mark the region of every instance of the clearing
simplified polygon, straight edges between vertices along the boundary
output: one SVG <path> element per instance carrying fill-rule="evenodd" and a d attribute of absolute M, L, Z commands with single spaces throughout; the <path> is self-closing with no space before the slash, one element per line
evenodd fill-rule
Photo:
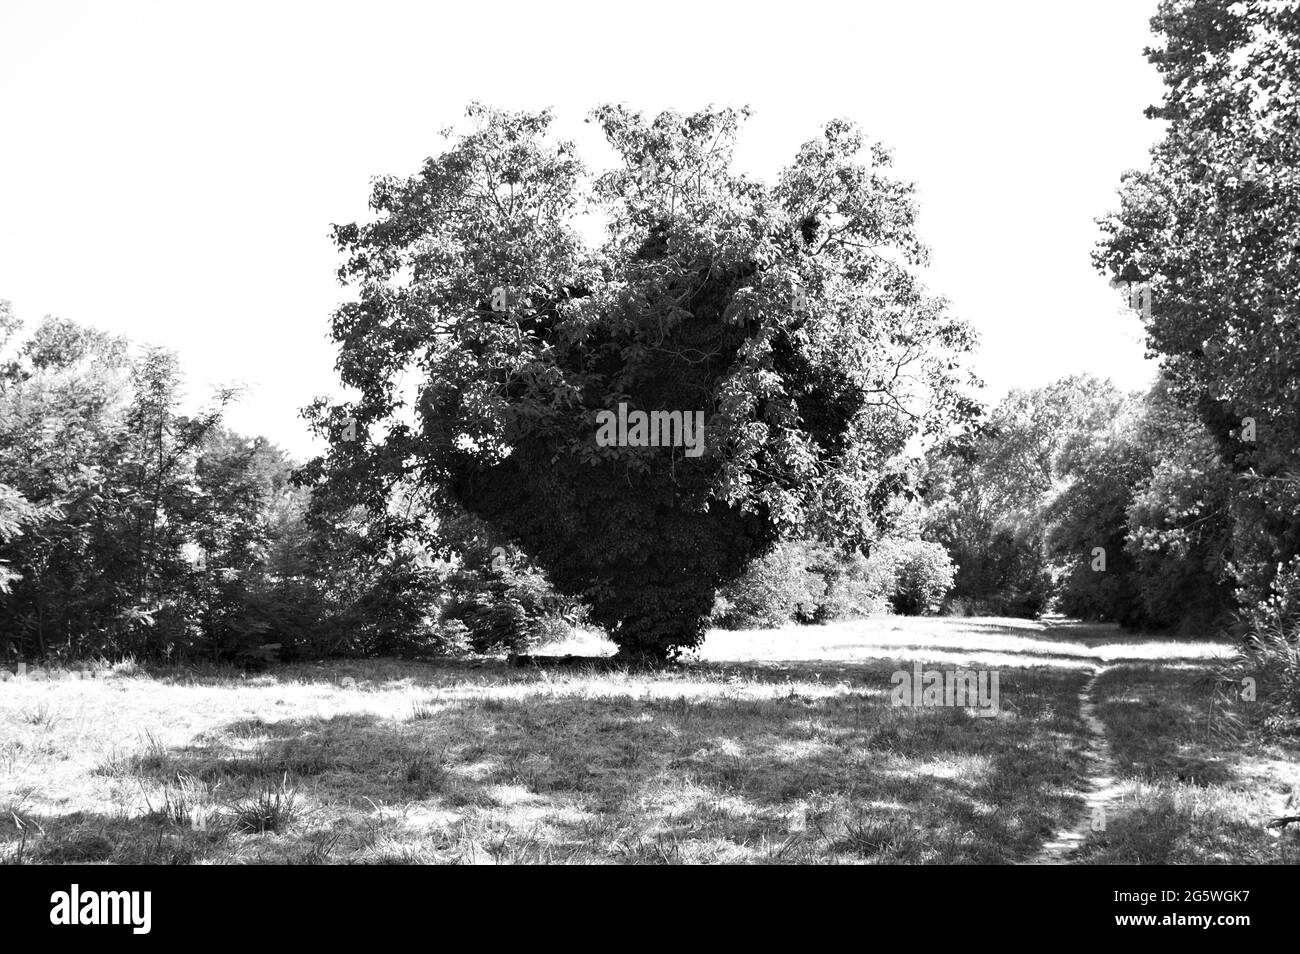
<path fill-rule="evenodd" d="M 1133 637 L 1111 627 L 1046 620 L 881 617 L 857 622 L 745 633 L 713 632 L 697 657 L 679 668 L 648 672 L 510 668 L 498 658 L 424 663 L 384 660 L 277 666 L 265 674 L 123 667 L 96 680 L 0 681 L 0 859 L 11 863 L 108 862 L 239 863 L 274 862 L 747 862 L 1022 863 L 1295 862 L 1300 856 L 1296 835 L 1263 828 L 1295 798 L 1297 751 L 1237 741 L 1215 729 L 1207 679 L 1226 644 Z M 963 709 L 892 706 L 890 674 L 919 662 L 931 668 L 972 667 L 998 671 L 1001 703 L 993 719 Z M 606 652 L 606 643 L 580 640 L 545 650 L 556 654 Z M 1104 830 L 1093 818 L 1105 806 Z"/>

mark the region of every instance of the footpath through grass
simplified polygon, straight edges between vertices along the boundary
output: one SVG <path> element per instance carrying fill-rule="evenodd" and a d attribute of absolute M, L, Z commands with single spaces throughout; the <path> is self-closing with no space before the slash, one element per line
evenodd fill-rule
<path fill-rule="evenodd" d="M 886 619 L 749 634 L 713 633 L 698 659 L 680 668 L 648 673 L 509 669 L 498 659 L 424 664 L 383 661 L 278 667 L 263 676 L 162 671 L 88 681 L 0 683 L 0 861 L 15 862 L 831 862 L 1022 862 L 1078 812 L 1086 735 L 1077 700 L 1092 663 L 1103 657 L 1203 662 L 1221 646 L 1118 639 L 1113 630 L 1008 620 Z M 1000 675 L 1000 712 L 988 719 L 965 709 L 892 706 L 890 675 L 918 662 L 931 668 L 994 668 Z M 1091 850 L 1096 854 L 1119 844 L 1119 826 Z"/>
<path fill-rule="evenodd" d="M 1203 665 L 1153 665 L 1148 663 L 1117 666 L 1096 681 L 1097 711 L 1107 730 L 1113 755 L 1127 784 L 1120 813 L 1109 820 L 1104 831 L 1091 834 L 1079 860 L 1090 863 L 1125 864 L 1300 863 L 1300 825 L 1282 831 L 1265 828 L 1267 821 L 1280 815 L 1300 815 L 1300 748 L 1293 744 L 1264 744 L 1244 729 L 1256 721 L 1249 702 L 1214 695 L 1211 669 Z"/>

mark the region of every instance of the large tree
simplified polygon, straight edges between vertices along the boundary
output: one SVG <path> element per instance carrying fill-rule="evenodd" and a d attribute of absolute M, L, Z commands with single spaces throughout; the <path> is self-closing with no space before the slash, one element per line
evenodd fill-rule
<path fill-rule="evenodd" d="M 1167 123 L 1165 138 L 1153 150 L 1150 168 L 1124 176 L 1120 211 L 1102 221 L 1105 237 L 1095 256 L 1098 267 L 1123 282 L 1147 282 L 1151 294 L 1144 315 L 1150 350 L 1159 357 L 1173 396 L 1200 415 L 1234 474 L 1235 563 L 1244 598 L 1253 601 L 1266 596 L 1277 565 L 1300 553 L 1300 478 L 1300 301 L 1300 9 L 1294 4 L 1253 2 L 1229 4 L 1216 0 L 1164 0 L 1152 23 L 1163 44 L 1146 52 L 1165 80 L 1165 99 L 1148 114 Z"/>
<path fill-rule="evenodd" d="M 889 176 L 889 154 L 840 121 L 803 146 L 773 186 L 732 172 L 732 149 L 744 111 L 667 112 L 651 119 L 617 106 L 592 113 L 619 158 L 615 168 L 589 178 L 570 144 L 553 141 L 549 114 L 507 113 L 474 106 L 468 112 L 476 126 L 408 178 L 380 178 L 373 189 L 374 220 L 335 230 L 355 296 L 333 319 L 340 375 L 357 399 L 310 410 L 332 447 L 314 471 L 377 512 L 389 512 L 392 487 L 414 479 L 436 498 L 479 515 L 537 560 L 560 591 L 583 598 L 626 656 L 662 659 L 699 642 L 715 590 L 788 532 L 847 538 L 862 537 L 893 488 L 895 457 L 915 433 L 941 431 L 970 417 L 959 358 L 972 346 L 972 333 L 923 290 L 914 272 L 927 254 L 915 235 L 913 188 Z M 622 406 L 633 411 L 703 413 L 703 454 L 669 446 L 605 446 L 596 440 L 598 415 Z M 584 240 L 584 222 L 606 228 L 598 246 Z M 412 531 L 394 517 L 390 533 Z"/>

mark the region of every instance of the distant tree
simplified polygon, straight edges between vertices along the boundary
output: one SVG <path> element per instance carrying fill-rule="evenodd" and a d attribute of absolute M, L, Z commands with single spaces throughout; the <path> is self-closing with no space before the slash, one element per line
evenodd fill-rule
<path fill-rule="evenodd" d="M 0 546 L 6 545 L 23 534 L 24 527 L 34 522 L 38 515 L 37 508 L 15 487 L 0 480 Z M 14 428 L 12 405 L 4 397 L 8 385 L 17 378 L 17 368 L 14 363 L 0 358 L 0 435 L 11 433 Z M 10 302 L 0 299 L 0 356 L 2 356 L 14 335 L 21 329 L 21 323 L 13 313 Z M 8 593 L 12 582 L 21 575 L 0 559 L 0 595 Z"/>
<path fill-rule="evenodd" d="M 205 433 L 192 465 L 193 494 L 176 508 L 175 521 L 202 557 L 202 565 L 190 575 L 190 600 L 178 604 L 194 627 L 193 650 L 218 660 L 257 655 L 257 646 L 272 644 L 284 648 L 291 642 L 284 630 L 293 617 L 280 611 L 268 575 L 276 527 L 272 518 L 277 502 L 291 492 L 292 463 L 280 449 L 261 438 L 249 439 L 216 425 Z"/>
<path fill-rule="evenodd" d="M 127 570 L 119 591 L 120 617 L 126 631 L 114 641 L 117 648 L 148 657 L 189 650 L 198 633 L 195 627 L 199 613 L 186 596 L 221 572 L 219 554 L 214 545 L 213 527 L 240 524 L 247 515 L 213 506 L 209 488 L 203 487 L 196 469 L 210 441 L 221 439 L 220 422 L 234 392 L 219 390 L 213 408 L 192 417 L 181 413 L 183 379 L 177 355 L 157 347 L 142 348 L 132 363 L 129 388 L 131 399 L 126 407 L 105 475 L 102 525 L 109 531 L 102 562 Z M 184 550 L 192 545 L 201 559 L 197 568 Z"/>
<path fill-rule="evenodd" d="M 1068 615 L 1115 622 L 1131 628 L 1147 628 L 1150 624 L 1128 543 L 1128 514 L 1135 488 L 1147 473 L 1147 460 L 1134 436 L 1142 407 L 1136 398 L 1125 399 L 1111 387 L 1109 395 L 1123 400 L 1103 426 L 1075 432 L 1058 455 L 1054 466 L 1056 483 L 1043 508 L 1045 553 L 1056 562 L 1060 587 L 1057 608 Z"/>
<path fill-rule="evenodd" d="M 986 415 L 977 431 L 963 439 L 940 443 L 927 454 L 925 532 L 947 548 L 959 569 L 951 596 L 978 610 L 1009 615 L 1035 616 L 1045 610 L 1052 593 L 1051 558 L 1045 547 L 1046 508 L 1061 477 L 1059 466 L 1065 455 L 1107 427 L 1122 403 L 1122 395 L 1108 382 L 1085 375 L 1065 378 L 1039 389 L 1014 390 Z"/>
<path fill-rule="evenodd" d="M 175 355 L 150 347 L 133 354 L 125 341 L 66 321 L 46 318 L 25 338 L 6 308 L 0 314 L 5 350 L 0 365 L 0 590 L 0 644 L 6 653 L 29 658 L 132 654 L 143 659 L 194 657 L 233 658 L 264 626 L 245 627 L 262 584 L 271 530 L 267 514 L 276 491 L 287 486 L 291 464 L 262 441 L 247 441 L 219 428 L 222 408 L 232 394 L 218 391 L 214 408 L 193 417 L 180 413 L 183 381 Z"/>
<path fill-rule="evenodd" d="M 955 578 L 956 568 L 945 548 L 939 543 L 919 539 L 885 540 L 872 552 L 871 561 L 881 566 L 886 574 L 893 577 L 890 593 L 890 601 L 894 610 L 903 615 L 926 615 L 936 611 L 951 589 Z"/>
<path fill-rule="evenodd" d="M 1229 568 L 1232 552 L 1228 470 L 1215 454 L 1214 439 L 1196 416 L 1171 398 L 1163 382 L 1146 395 L 1130 395 L 1105 428 L 1093 432 L 1058 462 L 1060 481 L 1044 511 L 1048 552 L 1058 560 L 1061 585 L 1059 609 L 1073 615 L 1117 621 L 1131 628 L 1180 629 L 1190 634 L 1205 635 L 1226 622 L 1234 606 Z M 1098 546 L 1105 552 L 1102 564 L 1095 559 Z"/>
<path fill-rule="evenodd" d="M 1196 415 L 1171 397 L 1164 383 L 1159 383 L 1145 398 L 1143 414 L 1134 439 L 1148 461 L 1141 480 L 1137 483 L 1127 510 L 1127 549 L 1136 561 L 1134 569 L 1147 615 L 1155 625 L 1180 628 L 1197 636 L 1211 633 L 1224 624 L 1235 608 L 1230 567 L 1234 542 L 1231 514 L 1231 473 L 1218 454 L 1215 439 Z"/>
<path fill-rule="evenodd" d="M 393 525 L 419 526 L 430 522 L 423 494 L 408 481 L 396 484 L 390 497 L 374 507 L 359 503 L 343 482 L 317 482 L 318 472 L 311 465 L 294 471 L 295 492 L 275 519 L 280 527 L 272 547 L 271 571 L 277 598 L 299 607 L 304 614 L 317 614 L 319 621 L 302 626 L 287 651 L 300 656 L 429 655 L 443 651 L 436 623 L 441 604 L 447 597 L 445 584 L 433 565 L 434 549 L 415 534 L 399 538 L 392 533 Z"/>
<path fill-rule="evenodd" d="M 0 481 L 12 489 L 7 498 L 18 508 L 21 533 L 9 532 L 0 543 L 0 560 L 7 568 L 9 595 L 0 602 L 0 635 L 8 652 L 22 656 L 67 651 L 85 639 L 97 644 L 120 633 L 127 611 L 130 568 L 105 558 L 118 551 L 117 527 L 104 517 L 114 498 L 106 487 L 122 442 L 122 416 L 129 394 L 129 364 L 124 341 L 48 318 L 22 339 L 17 322 L 7 322 L 5 358 L 0 383 Z"/>
<path fill-rule="evenodd" d="M 924 292 L 912 271 L 926 255 L 915 235 L 912 189 L 888 176 L 889 153 L 839 121 L 804 146 L 773 187 L 739 176 L 728 168 L 742 112 L 663 113 L 652 120 L 614 106 L 593 113 L 622 163 L 588 187 L 571 145 L 548 138 L 549 115 L 498 112 L 475 106 L 468 112 L 478 126 L 408 179 L 380 178 L 371 197 L 377 219 L 335 231 L 357 299 L 338 310 L 333 327 L 342 379 L 359 397 L 335 408 L 319 402 L 310 412 L 332 447 L 313 472 L 354 502 L 383 513 L 393 485 L 408 479 L 483 518 L 537 561 L 561 592 L 584 599 L 626 656 L 662 659 L 699 641 L 718 585 L 734 578 L 781 537 L 809 527 L 826 537 L 865 535 L 897 478 L 891 462 L 914 432 L 938 433 L 967 419 L 974 408 L 963 395 L 959 360 L 972 344 L 971 332 Z M 623 405 L 638 411 L 703 412 L 703 454 L 687 457 L 683 447 L 603 446 L 596 442 L 597 415 Z M 608 239 L 589 249 L 578 232 L 579 215 L 591 208 L 605 219 Z M 411 532 L 394 519 L 387 528 L 396 535 Z"/>
<path fill-rule="evenodd" d="M 1143 628 L 1181 627 L 1199 634 L 1223 620 L 1233 606 L 1227 570 L 1233 550 L 1228 505 L 1228 472 L 1215 453 L 1215 440 L 1202 422 L 1175 399 L 1163 381 L 1146 394 L 1122 394 L 1111 382 L 1084 375 L 1066 378 L 1042 388 L 1012 392 L 990 412 L 971 440 L 938 446 L 927 456 L 925 531 L 950 549 L 959 570 L 952 597 L 974 611 L 1034 616 L 1052 606 L 1066 613 Z"/>

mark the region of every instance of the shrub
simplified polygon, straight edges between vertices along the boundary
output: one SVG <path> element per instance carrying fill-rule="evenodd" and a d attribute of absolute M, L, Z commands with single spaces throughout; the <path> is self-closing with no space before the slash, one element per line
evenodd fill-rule
<path fill-rule="evenodd" d="M 1252 631 L 1275 631 L 1293 628 L 1300 620 L 1300 556 L 1295 556 L 1285 563 L 1277 563 L 1273 577 L 1263 598 L 1246 608 L 1243 618 Z"/>
<path fill-rule="evenodd" d="M 465 564 L 448 574 L 446 584 L 450 597 L 441 612 L 440 629 L 444 648 L 455 651 L 467 642 L 467 648 L 477 653 L 522 652 L 543 643 L 562 638 L 580 614 L 580 607 L 573 601 L 557 593 L 540 570 L 523 562 L 516 553 L 492 558 L 490 554 L 472 553 Z"/>
<path fill-rule="evenodd" d="M 729 629 L 775 627 L 793 622 L 814 623 L 863 618 L 892 610 L 913 615 L 935 611 L 952 586 L 956 570 L 946 550 L 937 543 L 915 539 L 886 539 L 876 544 L 869 559 L 857 551 L 845 552 L 811 541 L 787 541 L 776 546 L 769 554 L 755 561 L 739 580 L 718 592 L 713 615 L 714 624 Z"/>
<path fill-rule="evenodd" d="M 826 549 L 824 559 L 815 567 L 826 581 L 826 593 L 817 610 L 815 621 L 825 622 L 866 618 L 889 610 L 894 584 L 892 568 L 886 568 L 878 561 L 873 563 L 856 550 L 848 553 Z"/>
<path fill-rule="evenodd" d="M 894 610 L 902 615 L 921 615 L 935 612 L 952 586 L 956 570 L 946 550 L 938 543 L 917 539 L 888 539 L 877 542 L 868 561 L 872 568 L 870 572 L 879 578 L 892 579 L 893 583 L 890 593 L 890 601 Z"/>
<path fill-rule="evenodd" d="M 438 623 L 434 629 L 429 650 L 435 655 L 444 656 L 461 656 L 472 652 L 471 634 L 467 625 L 460 618 L 449 618 Z"/>
<path fill-rule="evenodd" d="M 785 542 L 778 545 L 767 555 L 754 561 L 740 578 L 720 591 L 715 606 L 715 623 L 726 629 L 742 629 L 776 627 L 795 621 L 812 622 L 817 615 L 827 592 L 826 580 L 815 569 L 822 555 L 815 546 L 800 542 Z"/>
<path fill-rule="evenodd" d="M 1300 617 L 1277 616 L 1266 620 L 1258 607 L 1255 612 L 1245 618 L 1249 628 L 1241 640 L 1235 658 L 1219 671 L 1220 678 L 1232 684 L 1234 694 L 1240 690 L 1242 678 L 1254 679 L 1255 697 L 1263 712 L 1262 724 L 1271 734 L 1294 735 L 1300 727 Z"/>
<path fill-rule="evenodd" d="M 1237 635 L 1238 647 L 1234 658 L 1219 670 L 1219 679 L 1233 683 L 1233 693 L 1239 691 L 1241 680 L 1247 677 L 1255 680 L 1256 698 L 1264 715 L 1261 723 L 1270 734 L 1293 735 L 1300 729 L 1300 557 L 1293 557 L 1289 562 L 1276 564 L 1274 577 L 1263 596 L 1238 614 L 1236 624 L 1228 630 Z"/>
<path fill-rule="evenodd" d="M 855 550 L 847 552 L 812 541 L 786 541 L 755 562 L 741 579 L 720 591 L 714 606 L 713 624 L 730 629 L 758 628 L 784 625 L 792 622 L 816 623 L 863 618 L 889 611 L 896 584 L 894 562 L 871 561 Z"/>

